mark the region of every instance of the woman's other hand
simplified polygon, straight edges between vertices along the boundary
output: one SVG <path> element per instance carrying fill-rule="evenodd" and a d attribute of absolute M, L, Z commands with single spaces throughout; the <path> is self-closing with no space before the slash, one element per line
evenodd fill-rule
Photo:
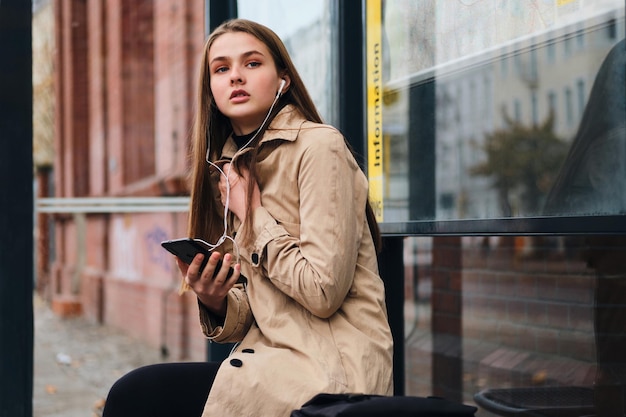
<path fill-rule="evenodd" d="M 228 177 L 228 182 L 230 186 L 229 205 L 229 209 L 237 216 L 239 220 L 243 222 L 245 218 L 247 207 L 247 202 L 248 188 L 250 185 L 249 172 L 246 168 L 242 168 L 239 174 L 229 162 L 223 166 L 223 171 Z M 252 183 L 253 190 L 251 207 L 252 211 L 261 205 L 260 191 L 257 182 Z M 227 195 L 227 183 L 225 177 L 221 175 L 219 183 L 219 188 L 221 195 L 221 201 L 225 206 Z"/>
<path fill-rule="evenodd" d="M 204 258 L 204 254 L 197 254 L 189 265 L 177 258 L 177 263 L 180 270 L 185 277 L 185 281 L 194 292 L 202 304 L 212 312 L 221 316 L 225 316 L 227 304 L 226 299 L 228 292 L 235 284 L 240 276 L 240 264 L 234 264 L 234 257 L 230 254 L 224 255 L 221 267 L 214 276 L 218 263 L 222 255 L 217 252 L 212 252 L 204 270 L 200 274 L 200 269 Z M 234 269 L 232 275 L 228 278 L 228 274 L 231 267 Z"/>

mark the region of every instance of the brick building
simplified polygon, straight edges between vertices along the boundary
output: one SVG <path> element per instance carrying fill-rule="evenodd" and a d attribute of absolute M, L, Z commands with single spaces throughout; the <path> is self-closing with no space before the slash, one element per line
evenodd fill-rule
<path fill-rule="evenodd" d="M 204 2 L 200 0 L 178 1 L 89 1 L 59 0 L 54 3 L 57 51 L 56 58 L 56 114 L 55 133 L 56 155 L 54 177 L 54 196 L 64 198 L 91 197 L 154 197 L 187 195 L 186 166 L 198 56 L 204 41 Z M 94 213 L 86 209 L 86 213 L 55 214 L 54 242 L 51 248 L 55 256 L 49 271 L 49 285 L 43 290 L 57 312 L 62 315 L 80 313 L 96 321 L 113 325 L 170 352 L 173 358 L 204 358 L 206 349 L 197 322 L 195 298 L 178 295 L 179 275 L 173 259 L 158 245 L 161 240 L 186 235 L 186 214 L 182 212 L 132 212 Z"/>

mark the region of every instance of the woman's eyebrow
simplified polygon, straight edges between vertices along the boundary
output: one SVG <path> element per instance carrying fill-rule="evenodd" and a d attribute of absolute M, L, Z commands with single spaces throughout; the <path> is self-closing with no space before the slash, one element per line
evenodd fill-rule
<path fill-rule="evenodd" d="M 261 52 L 257 50 L 253 50 L 242 53 L 241 56 L 243 58 L 247 58 L 253 55 L 259 55 L 263 56 L 265 55 Z M 212 64 L 217 61 L 217 62 L 221 62 L 230 60 L 231 58 L 227 56 L 219 56 L 212 59 L 209 64 Z"/>

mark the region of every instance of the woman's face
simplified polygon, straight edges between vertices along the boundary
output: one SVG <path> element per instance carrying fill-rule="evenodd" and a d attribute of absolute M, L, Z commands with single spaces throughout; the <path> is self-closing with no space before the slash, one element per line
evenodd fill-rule
<path fill-rule="evenodd" d="M 250 34 L 242 32 L 231 32 L 221 35 L 215 39 L 209 50 L 208 58 L 210 78 L 210 87 L 217 106 L 222 113 L 229 118 L 233 127 L 235 134 L 240 135 L 250 133 L 260 126 L 267 114 L 277 93 L 281 81 L 271 54 L 265 44 Z"/>

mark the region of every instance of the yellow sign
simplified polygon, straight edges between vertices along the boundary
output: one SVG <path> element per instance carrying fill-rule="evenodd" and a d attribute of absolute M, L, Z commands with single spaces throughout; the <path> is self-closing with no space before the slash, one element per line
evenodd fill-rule
<path fill-rule="evenodd" d="M 369 197 L 377 219 L 380 223 L 384 220 L 383 211 L 383 128 L 382 110 L 383 98 L 382 73 L 383 60 L 382 53 L 382 33 L 381 29 L 382 23 L 382 0 L 367 0 L 366 7 L 366 44 L 367 118 L 368 158 Z"/>

